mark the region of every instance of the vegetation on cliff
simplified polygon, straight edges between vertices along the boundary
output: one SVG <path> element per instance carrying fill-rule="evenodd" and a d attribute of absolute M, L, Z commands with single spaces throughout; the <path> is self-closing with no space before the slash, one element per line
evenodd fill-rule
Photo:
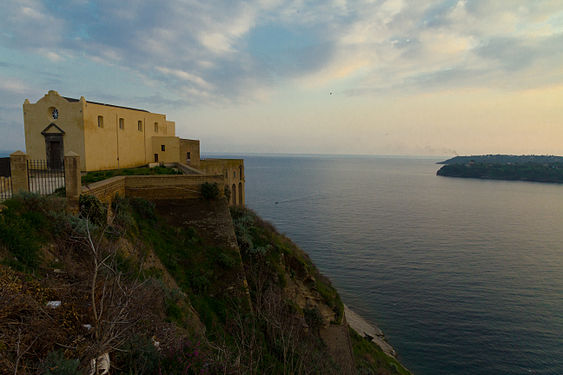
<path fill-rule="evenodd" d="M 437 176 L 472 178 L 506 180 L 515 180 L 540 182 L 563 183 L 563 163 L 538 164 L 534 163 L 510 164 L 502 164 L 480 163 L 471 162 L 467 164 L 450 164 L 442 166 L 437 172 Z"/>
<path fill-rule="evenodd" d="M 517 155 L 489 154 L 487 155 L 457 156 L 438 163 L 447 165 L 456 164 L 478 163 L 495 164 L 527 164 L 531 163 L 536 164 L 542 164 L 563 163 L 563 157 L 550 155 Z"/>
<path fill-rule="evenodd" d="M 344 327 L 342 302 L 327 278 L 321 275 L 304 252 L 249 210 L 234 207 L 229 214 L 225 200 L 203 200 L 195 202 L 170 202 L 159 207 L 145 200 L 116 197 L 109 208 L 92 197 L 81 197 L 79 215 L 67 214 L 65 199 L 24 194 L 5 202 L 0 213 L 0 374 L 65 374 L 88 373 L 95 359 L 109 352 L 113 374 L 193 374 L 197 373 L 262 374 L 336 374 L 356 372 L 353 356 L 333 355 L 325 337 L 332 328 Z M 353 337 L 354 353 L 359 346 L 358 372 L 368 374 L 404 374 L 401 367 L 388 357 L 377 354 L 377 347 L 360 337 Z"/>

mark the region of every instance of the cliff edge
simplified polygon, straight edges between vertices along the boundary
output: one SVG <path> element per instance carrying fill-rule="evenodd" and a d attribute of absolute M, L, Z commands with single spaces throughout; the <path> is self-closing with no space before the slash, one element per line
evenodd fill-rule
<path fill-rule="evenodd" d="M 403 367 L 373 344 L 349 331 L 339 295 L 302 250 L 251 211 L 243 208 L 229 208 L 224 200 L 171 200 L 149 201 L 116 196 L 108 209 L 93 197 L 81 196 L 79 215 L 67 214 L 65 199 L 25 194 L 5 202 L 0 215 L 0 374 L 54 374 L 83 373 L 109 366 L 112 374 L 175 374 L 179 373 L 286 374 L 320 373 L 325 374 L 407 374 Z"/>

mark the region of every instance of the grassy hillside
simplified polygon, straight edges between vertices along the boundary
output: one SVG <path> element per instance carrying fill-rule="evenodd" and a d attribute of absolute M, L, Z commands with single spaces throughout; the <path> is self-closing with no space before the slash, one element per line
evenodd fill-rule
<path fill-rule="evenodd" d="M 373 362 L 375 348 L 359 337 L 353 338 L 354 352 L 360 346 L 360 361 L 344 354 L 336 355 L 322 338 L 332 327 L 342 327 L 343 311 L 340 298 L 328 279 L 321 275 L 304 252 L 249 210 L 236 207 L 229 212 L 225 201 L 189 201 L 163 202 L 157 208 L 149 201 L 116 197 L 111 206 L 112 220 L 106 221 L 108 208 L 92 197 L 81 196 L 79 215 L 67 214 L 64 199 L 25 194 L 3 203 L 0 214 L 0 374 L 74 374 L 87 372 L 92 358 L 109 352 L 113 374 L 314 374 L 364 373 L 369 374 L 404 374 L 402 367 L 384 355 Z"/>

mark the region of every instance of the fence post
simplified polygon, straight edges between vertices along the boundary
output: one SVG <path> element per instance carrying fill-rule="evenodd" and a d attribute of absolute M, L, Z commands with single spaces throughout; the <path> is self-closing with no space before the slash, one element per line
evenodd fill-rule
<path fill-rule="evenodd" d="M 79 155 L 71 151 L 64 156 L 65 183 L 66 197 L 77 202 L 82 190 L 81 183 L 80 158 Z"/>
<path fill-rule="evenodd" d="M 14 194 L 20 192 L 25 192 L 29 191 L 28 171 L 27 170 L 28 166 L 27 165 L 28 156 L 23 152 L 18 150 L 10 155 L 11 181 L 12 179 L 12 191 Z"/>

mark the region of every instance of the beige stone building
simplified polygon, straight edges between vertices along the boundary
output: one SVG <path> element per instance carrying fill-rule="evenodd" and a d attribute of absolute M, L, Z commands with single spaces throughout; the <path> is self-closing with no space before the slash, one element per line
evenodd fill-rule
<path fill-rule="evenodd" d="M 26 99 L 23 105 L 26 151 L 30 160 L 46 160 L 50 168 L 59 168 L 62 164 L 64 155 L 71 151 L 80 156 L 81 168 L 82 172 L 137 167 L 152 163 L 179 164 L 187 165 L 203 174 L 222 174 L 231 193 L 231 203 L 244 204 L 244 165 L 241 159 L 228 160 L 224 159 L 200 160 L 200 140 L 181 139 L 175 135 L 175 122 L 167 120 L 166 115 L 154 113 L 144 110 L 90 101 L 82 97 L 78 99 L 60 96 L 56 91 L 51 90 L 34 104 Z"/>
<path fill-rule="evenodd" d="M 72 151 L 80 155 L 83 171 L 103 170 L 134 167 L 154 162 L 172 163 L 181 162 L 196 166 L 199 161 L 199 141 L 181 139 L 175 136 L 175 122 L 166 120 L 166 115 L 153 113 L 144 110 L 88 101 L 83 97 L 77 99 L 60 96 L 56 91 L 49 91 L 46 95 L 35 103 L 31 103 L 26 99 L 23 106 L 26 148 L 27 154 L 31 159 L 46 160 L 54 167 L 61 164 L 65 152 Z"/>

